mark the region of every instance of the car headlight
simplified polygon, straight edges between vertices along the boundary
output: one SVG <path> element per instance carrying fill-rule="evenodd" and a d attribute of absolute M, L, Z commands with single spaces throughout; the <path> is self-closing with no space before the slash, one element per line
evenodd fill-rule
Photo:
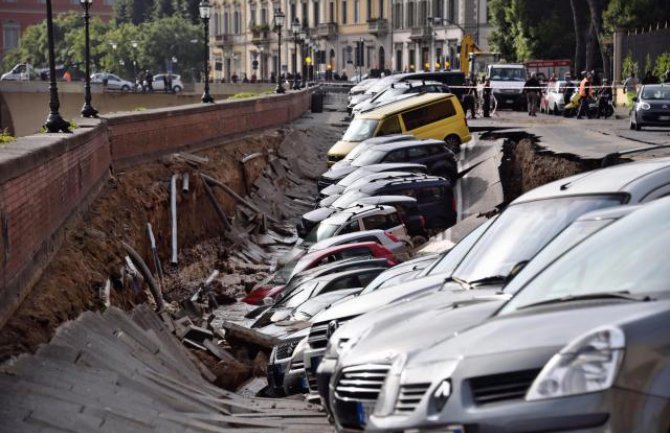
<path fill-rule="evenodd" d="M 638 104 L 638 108 L 644 110 L 649 110 L 651 108 L 650 105 L 650 104 L 643 102 L 639 103 Z"/>
<path fill-rule="evenodd" d="M 615 327 L 607 327 L 595 330 L 575 339 L 550 359 L 531 386 L 526 396 L 526 400 L 537 400 L 602 391 L 611 387 L 614 381 L 623 357 L 625 346 L 625 337 L 623 331 Z"/>

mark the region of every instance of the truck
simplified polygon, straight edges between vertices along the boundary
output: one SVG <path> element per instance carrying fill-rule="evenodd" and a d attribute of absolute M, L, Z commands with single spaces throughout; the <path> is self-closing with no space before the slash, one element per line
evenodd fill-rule
<path fill-rule="evenodd" d="M 498 109 L 507 107 L 518 110 L 524 110 L 526 105 L 523 89 L 528 76 L 527 70 L 525 64 L 514 64 L 499 63 L 487 65 L 487 77 L 490 81 L 493 95 L 497 102 Z"/>
<path fill-rule="evenodd" d="M 27 81 L 35 78 L 37 72 L 32 65 L 25 63 L 21 63 L 16 65 L 8 72 L 4 74 L 0 77 L 0 80 L 5 81 Z"/>

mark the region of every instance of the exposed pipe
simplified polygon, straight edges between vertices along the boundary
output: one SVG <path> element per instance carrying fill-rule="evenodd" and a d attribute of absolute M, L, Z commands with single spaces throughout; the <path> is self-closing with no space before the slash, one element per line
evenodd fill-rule
<path fill-rule="evenodd" d="M 172 246 L 171 263 L 176 266 L 178 262 L 177 233 L 177 213 L 176 192 L 176 188 L 177 176 L 178 175 L 174 174 L 171 179 L 171 196 L 170 200 L 171 210 L 171 248 Z"/>
<path fill-rule="evenodd" d="M 189 184 L 190 178 L 189 173 L 185 173 L 182 177 L 182 192 L 184 193 L 188 193 L 189 191 Z"/>
<path fill-rule="evenodd" d="M 156 243 L 151 223 L 147 223 L 147 231 L 150 243 L 150 247 L 151 247 L 154 264 L 157 274 L 160 280 L 162 280 L 164 276 L 159 256 L 158 255 Z"/>
<path fill-rule="evenodd" d="M 149 268 L 141 257 L 130 245 L 123 241 L 121 243 L 124 248 L 132 260 L 133 263 L 138 267 L 140 272 L 149 286 L 151 292 L 154 298 L 158 311 L 162 310 L 164 303 L 161 290 L 155 280 Z"/>

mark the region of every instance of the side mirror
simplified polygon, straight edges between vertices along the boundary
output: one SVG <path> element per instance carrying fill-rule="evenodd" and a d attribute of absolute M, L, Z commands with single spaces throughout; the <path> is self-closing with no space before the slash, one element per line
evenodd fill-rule
<path fill-rule="evenodd" d="M 264 297 L 262 301 L 264 306 L 271 306 L 275 303 L 274 302 L 273 298 L 269 297 Z"/>
<path fill-rule="evenodd" d="M 638 102 L 638 97 L 633 97 L 632 100 L 634 102 Z"/>

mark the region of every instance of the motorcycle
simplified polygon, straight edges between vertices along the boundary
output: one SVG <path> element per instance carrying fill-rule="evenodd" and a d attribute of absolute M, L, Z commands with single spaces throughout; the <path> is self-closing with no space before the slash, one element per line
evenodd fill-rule
<path fill-rule="evenodd" d="M 575 93 L 571 98 L 569 103 L 565 105 L 563 112 L 563 117 L 570 118 L 576 116 L 579 110 L 582 98 L 579 93 Z M 597 100 L 589 98 L 588 101 L 587 111 L 586 114 L 587 118 L 592 119 L 598 117 L 599 113 L 599 103 Z"/>

